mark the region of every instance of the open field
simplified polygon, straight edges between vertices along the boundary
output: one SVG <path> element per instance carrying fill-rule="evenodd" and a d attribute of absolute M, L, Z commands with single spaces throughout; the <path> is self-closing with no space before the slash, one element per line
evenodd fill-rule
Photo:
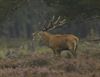
<path fill-rule="evenodd" d="M 63 52 L 61 57 L 55 57 L 52 52 L 53 51 L 45 47 L 37 48 L 35 52 L 33 51 L 32 50 L 31 46 L 30 41 L 25 42 L 24 40 L 22 43 L 16 42 L 18 41 L 13 41 L 13 43 L 9 41 L 9 43 L 7 42 L 3 43 L 0 41 L 2 45 L 0 45 L 0 77 L 100 77 L 100 42 L 86 42 L 84 41 L 79 43 L 78 49 L 77 52 L 78 55 L 76 59 L 70 57 L 70 55 L 68 55 L 68 52 Z"/>

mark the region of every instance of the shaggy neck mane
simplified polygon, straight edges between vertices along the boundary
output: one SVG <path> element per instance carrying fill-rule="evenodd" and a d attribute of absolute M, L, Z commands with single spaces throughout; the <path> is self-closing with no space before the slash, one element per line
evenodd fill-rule
<path fill-rule="evenodd" d="M 43 38 L 46 43 L 48 43 L 52 35 L 51 34 L 47 32 L 43 32 Z"/>

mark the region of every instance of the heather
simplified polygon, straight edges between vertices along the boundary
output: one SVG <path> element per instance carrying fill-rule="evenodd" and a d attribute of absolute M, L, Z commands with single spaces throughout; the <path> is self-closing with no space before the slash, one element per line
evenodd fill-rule
<path fill-rule="evenodd" d="M 63 51 L 61 57 L 54 56 L 52 50 L 48 48 L 44 47 L 37 47 L 33 52 L 30 46 L 30 43 L 29 41 L 25 43 L 24 44 L 27 47 L 20 48 L 20 44 L 21 45 L 24 43 L 18 43 L 19 45 L 18 45 L 19 47 L 14 46 L 13 48 L 9 47 L 8 48 L 6 47 L 2 48 L 2 55 L 0 59 L 0 77 L 99 77 L 100 75 L 100 50 L 99 48 L 100 44 L 98 43 L 93 42 L 89 42 L 83 41 L 85 42 L 80 42 L 78 47 L 77 54 L 77 58 L 74 58 L 69 55 L 69 51 Z M 7 46 L 7 44 L 5 45 Z M 28 48 L 30 47 L 30 49 Z"/>

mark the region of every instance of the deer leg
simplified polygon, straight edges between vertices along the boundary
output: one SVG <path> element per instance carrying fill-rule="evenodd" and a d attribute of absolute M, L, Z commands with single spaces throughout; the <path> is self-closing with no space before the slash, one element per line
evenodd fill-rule
<path fill-rule="evenodd" d="M 59 56 L 61 56 L 61 51 L 57 51 L 57 56 L 61 57 Z"/>
<path fill-rule="evenodd" d="M 77 44 L 75 43 L 74 42 L 73 53 L 74 57 L 77 57 L 77 51 L 76 53 L 77 48 Z"/>
<path fill-rule="evenodd" d="M 75 50 L 73 49 L 71 50 L 70 50 L 73 57 L 76 58 L 77 57 L 76 48 Z"/>
<path fill-rule="evenodd" d="M 70 50 L 69 48 L 70 54 L 71 57 L 75 57 L 75 52 L 73 48 L 71 48 Z"/>
<path fill-rule="evenodd" d="M 69 53 L 71 57 L 74 57 L 74 44 L 72 43 L 73 44 L 69 43 L 68 46 L 68 50 L 71 52 Z"/>
<path fill-rule="evenodd" d="M 54 55 L 56 55 L 56 51 L 54 49 L 53 51 Z"/>
<path fill-rule="evenodd" d="M 58 55 L 57 54 L 57 52 L 54 48 L 53 51 L 54 56 Z"/>
<path fill-rule="evenodd" d="M 56 54 L 59 58 L 61 55 L 61 50 L 57 49 L 56 50 Z"/>
<path fill-rule="evenodd" d="M 53 51 L 54 55 L 59 56 L 61 56 L 61 51 L 57 49 L 54 49 Z"/>
<path fill-rule="evenodd" d="M 77 44 L 75 49 L 74 50 L 74 54 L 76 58 L 77 56 L 77 51 L 76 53 L 77 48 Z"/>
<path fill-rule="evenodd" d="M 70 55 L 72 56 L 70 57 L 74 57 L 74 55 L 73 50 L 69 50 L 71 51 Z"/>
<path fill-rule="evenodd" d="M 77 46 L 76 42 L 74 42 L 70 45 L 69 49 L 71 52 L 73 57 L 76 58 L 77 54 L 76 53 Z"/>

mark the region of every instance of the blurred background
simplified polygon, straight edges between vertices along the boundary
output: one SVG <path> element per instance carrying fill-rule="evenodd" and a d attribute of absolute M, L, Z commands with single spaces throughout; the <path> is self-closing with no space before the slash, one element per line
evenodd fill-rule
<path fill-rule="evenodd" d="M 58 33 L 62 34 L 67 33 L 71 33 L 76 35 L 80 37 L 81 38 L 91 38 L 92 36 L 92 39 L 99 38 L 100 34 L 100 1 L 94 0 L 0 0 L 0 38 L 5 38 L 9 39 L 16 38 L 27 39 L 31 39 L 32 37 L 32 32 L 38 31 L 41 30 L 41 26 L 43 25 L 39 24 L 45 22 L 45 21 L 50 19 L 53 15 L 57 17 L 57 16 L 61 16 L 65 18 L 66 18 L 67 22 L 62 28 L 56 29 L 51 32 L 54 33 Z"/>

